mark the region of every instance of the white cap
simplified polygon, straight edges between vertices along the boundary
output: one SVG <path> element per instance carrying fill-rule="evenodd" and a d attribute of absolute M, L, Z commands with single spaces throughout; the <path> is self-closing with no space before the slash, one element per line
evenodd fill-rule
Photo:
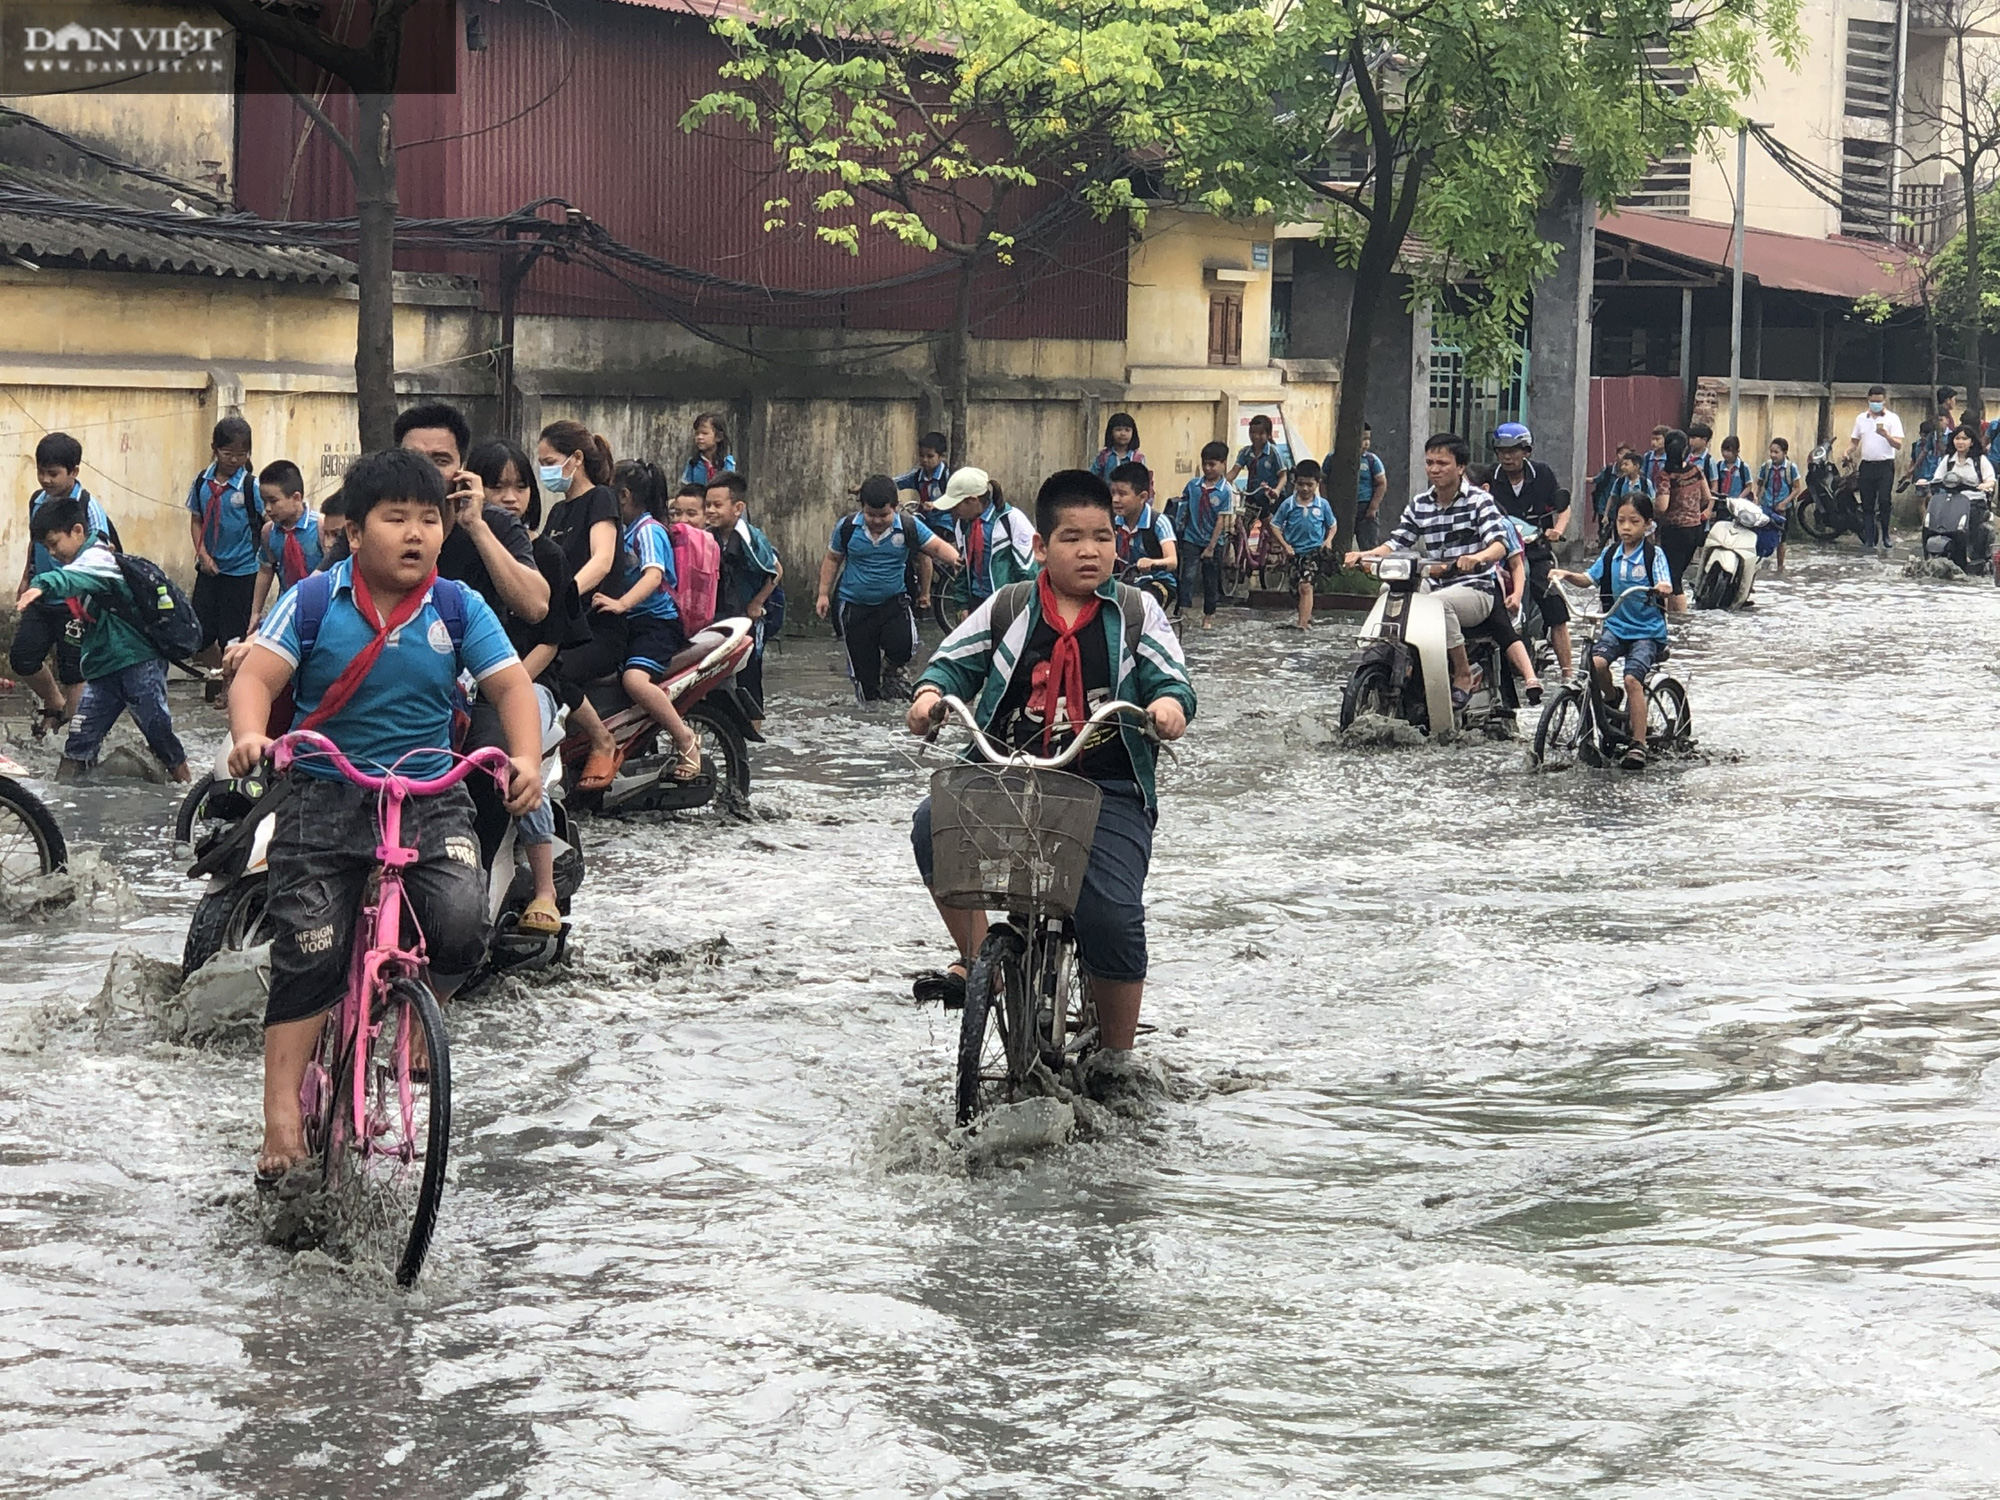
<path fill-rule="evenodd" d="M 935 508 L 951 508 L 969 499 L 986 497 L 990 489 L 990 477 L 984 470 L 974 467 L 965 467 L 957 470 L 950 477 L 942 496 L 932 502 Z"/>

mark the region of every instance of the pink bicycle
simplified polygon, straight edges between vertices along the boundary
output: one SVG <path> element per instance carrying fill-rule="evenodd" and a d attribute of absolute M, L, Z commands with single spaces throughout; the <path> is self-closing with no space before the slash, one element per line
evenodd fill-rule
<path fill-rule="evenodd" d="M 498 748 L 477 749 L 435 780 L 416 780 L 392 774 L 376 777 L 360 771 L 323 735 L 303 730 L 281 737 L 272 748 L 273 765 L 280 775 L 304 755 L 324 757 L 347 781 L 380 795 L 377 867 L 367 884 L 354 938 L 347 990 L 331 1024 L 324 1027 L 299 1093 L 307 1143 L 329 1188 L 346 1177 L 376 1177 L 388 1204 L 401 1205 L 413 1167 L 421 1173 L 395 1280 L 408 1287 L 421 1271 L 434 1230 L 445 1181 L 450 1129 L 450 1063 L 441 1007 L 425 979 L 426 959 L 421 932 L 411 948 L 403 945 L 404 891 L 402 873 L 419 855 L 400 840 L 404 800 L 442 793 L 482 769 L 506 786 L 509 758 Z M 421 1032 L 425 1065 L 412 1066 L 414 1039 Z M 402 1216 L 398 1205 L 388 1210 L 392 1224 Z"/>

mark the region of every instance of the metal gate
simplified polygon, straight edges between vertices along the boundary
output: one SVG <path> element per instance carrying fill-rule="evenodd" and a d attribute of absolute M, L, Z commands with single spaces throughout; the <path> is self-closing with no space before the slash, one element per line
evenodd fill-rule
<path fill-rule="evenodd" d="M 1491 462 L 1490 432 L 1504 422 L 1527 422 L 1527 390 L 1529 351 L 1521 349 L 1512 372 L 1505 380 L 1466 374 L 1464 355 L 1457 345 L 1433 341 L 1430 356 L 1430 432 L 1455 432 L 1468 439 L 1476 462 Z"/>

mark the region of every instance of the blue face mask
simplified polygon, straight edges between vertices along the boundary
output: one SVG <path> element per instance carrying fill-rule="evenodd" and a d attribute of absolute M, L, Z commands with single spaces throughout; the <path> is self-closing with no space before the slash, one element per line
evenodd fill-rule
<path fill-rule="evenodd" d="M 538 464 L 537 469 L 539 483 L 546 491 L 556 494 L 565 494 L 570 487 L 570 479 L 565 475 L 563 465 L 559 464 L 554 465 Z"/>
<path fill-rule="evenodd" d="M 1868 404 L 1870 412 L 1878 415 L 1884 411 L 1885 402 L 1878 400 L 1870 400 Z"/>

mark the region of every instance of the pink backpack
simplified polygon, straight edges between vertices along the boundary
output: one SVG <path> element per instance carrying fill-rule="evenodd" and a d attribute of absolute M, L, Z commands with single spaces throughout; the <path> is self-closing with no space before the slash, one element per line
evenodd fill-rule
<path fill-rule="evenodd" d="M 673 591 L 684 628 L 690 637 L 710 624 L 715 616 L 721 561 L 721 548 L 710 532 L 686 522 L 676 522 L 667 528 L 673 545 L 678 582 Z"/>

